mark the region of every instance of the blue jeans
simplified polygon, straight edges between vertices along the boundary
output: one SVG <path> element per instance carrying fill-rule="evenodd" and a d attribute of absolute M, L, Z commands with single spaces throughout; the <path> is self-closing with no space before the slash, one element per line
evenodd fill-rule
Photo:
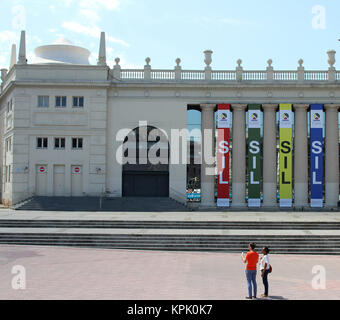
<path fill-rule="evenodd" d="M 263 282 L 265 290 L 264 294 L 267 296 L 268 296 L 269 289 L 268 278 L 269 270 L 266 270 L 264 273 Z"/>
<path fill-rule="evenodd" d="M 257 271 L 255 270 L 246 270 L 246 275 L 248 286 L 248 296 L 250 297 L 254 296 L 255 298 L 257 295 L 257 288 L 256 277 Z M 252 288 L 254 288 L 254 295 L 252 295 Z"/>

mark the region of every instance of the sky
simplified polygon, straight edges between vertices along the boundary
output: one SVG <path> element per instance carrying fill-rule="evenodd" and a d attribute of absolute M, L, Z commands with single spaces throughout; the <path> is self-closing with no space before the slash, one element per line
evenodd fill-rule
<path fill-rule="evenodd" d="M 236 61 L 241 57 L 243 69 L 254 70 L 265 70 L 268 58 L 272 58 L 274 69 L 293 70 L 297 68 L 299 59 L 303 58 L 305 68 L 311 70 L 324 70 L 328 67 L 326 51 L 333 49 L 338 50 L 340 34 L 340 1 L 336 0 L 270 0 L 208 0 L 47 0 L 2 0 L 0 15 L 0 68 L 8 68 L 11 43 L 19 44 L 20 30 L 26 30 L 28 63 L 33 59 L 35 47 L 50 44 L 62 36 L 91 51 L 90 64 L 97 64 L 100 31 L 106 31 L 108 64 L 113 67 L 115 57 L 120 57 L 122 68 L 143 68 L 146 57 L 150 57 L 152 67 L 156 69 L 173 69 L 176 58 L 181 58 L 183 69 L 201 70 L 205 67 L 203 51 L 209 49 L 214 50 L 212 68 L 216 70 L 230 70 L 236 67 Z"/>

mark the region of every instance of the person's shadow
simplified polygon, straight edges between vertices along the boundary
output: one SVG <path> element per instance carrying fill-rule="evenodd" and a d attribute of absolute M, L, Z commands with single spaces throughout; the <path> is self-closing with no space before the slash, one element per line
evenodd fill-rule
<path fill-rule="evenodd" d="M 288 300 L 288 299 L 281 296 L 269 296 L 266 298 L 258 298 L 258 300 Z"/>

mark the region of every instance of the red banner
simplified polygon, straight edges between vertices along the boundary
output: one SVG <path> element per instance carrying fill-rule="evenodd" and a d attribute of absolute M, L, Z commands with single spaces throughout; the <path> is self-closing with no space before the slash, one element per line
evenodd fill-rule
<path fill-rule="evenodd" d="M 217 126 L 218 130 L 217 151 L 217 166 L 218 170 L 217 175 L 217 184 L 218 188 L 217 199 L 217 207 L 230 207 L 230 194 L 229 196 L 230 188 L 230 176 L 229 172 L 230 166 L 230 135 L 231 119 L 230 104 L 219 104 L 218 107 L 218 117 Z"/>

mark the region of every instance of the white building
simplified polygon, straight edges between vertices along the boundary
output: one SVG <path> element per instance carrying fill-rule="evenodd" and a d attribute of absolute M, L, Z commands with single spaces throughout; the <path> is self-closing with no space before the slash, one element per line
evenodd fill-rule
<path fill-rule="evenodd" d="M 186 201 L 187 167 L 186 163 L 152 166 L 147 164 L 135 167 L 123 166 L 117 159 L 117 152 L 123 143 L 124 137 L 117 138 L 123 128 L 133 130 L 141 124 L 160 129 L 167 135 L 169 144 L 173 147 L 171 129 L 187 129 L 187 109 L 202 110 L 202 129 L 214 129 L 214 112 L 218 103 L 230 103 L 233 111 L 233 143 L 241 147 L 232 156 L 233 207 L 246 206 L 246 146 L 245 133 L 247 104 L 261 104 L 264 116 L 263 131 L 263 205 L 272 207 L 277 205 L 276 197 L 277 189 L 276 123 L 275 114 L 280 103 L 291 103 L 295 112 L 295 132 L 294 147 L 294 177 L 295 207 L 309 207 L 308 196 L 309 185 L 307 112 L 310 104 L 317 103 L 323 104 L 326 113 L 325 188 L 325 206 L 336 207 L 339 199 L 339 145 L 338 112 L 340 105 L 340 73 L 334 69 L 335 51 L 328 51 L 330 70 L 322 71 L 305 71 L 302 59 L 295 71 L 275 71 L 270 60 L 265 71 L 244 71 L 239 60 L 234 71 L 216 71 L 211 68 L 211 51 L 205 51 L 205 70 L 182 70 L 180 58 L 176 60 L 176 65 L 173 70 L 152 70 L 149 57 L 143 70 L 121 70 L 119 58 L 111 69 L 106 63 L 105 34 L 101 36 L 98 65 L 89 65 L 89 50 L 72 45 L 69 41 L 61 40 L 49 46 L 43 46 L 36 49 L 36 61 L 26 61 L 25 32 L 22 31 L 18 60 L 13 46 L 10 69 L 1 71 L 0 120 L 2 169 L 1 173 L 2 203 L 10 206 L 32 196 L 98 196 L 104 192 L 111 197 L 132 196 L 169 196 L 181 201 Z M 215 176 L 202 176 L 201 205 L 215 205 Z M 203 163 L 202 172 L 207 167 Z M 183 145 L 188 144 L 184 138 Z"/>

